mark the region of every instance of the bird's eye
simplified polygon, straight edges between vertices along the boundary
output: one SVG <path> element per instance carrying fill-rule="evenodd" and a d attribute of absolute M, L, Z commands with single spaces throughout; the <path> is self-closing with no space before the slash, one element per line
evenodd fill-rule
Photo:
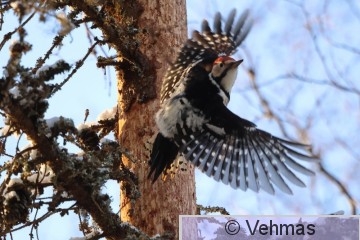
<path fill-rule="evenodd" d="M 221 69 L 224 65 L 222 62 L 221 62 L 219 65 Z"/>

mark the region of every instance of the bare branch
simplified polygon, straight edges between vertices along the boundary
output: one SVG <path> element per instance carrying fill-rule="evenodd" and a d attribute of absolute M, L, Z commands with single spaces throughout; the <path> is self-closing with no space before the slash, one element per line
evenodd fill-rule
<path fill-rule="evenodd" d="M 324 167 L 322 163 L 319 163 L 319 167 L 321 172 L 331 181 L 335 184 L 346 197 L 351 207 L 351 213 L 352 215 L 356 215 L 357 213 L 356 208 L 358 203 L 355 199 L 350 193 L 349 191 L 341 181 L 339 180 L 332 174 L 326 169 Z"/>
<path fill-rule="evenodd" d="M 50 97 L 62 88 L 72 77 L 77 71 L 84 63 L 85 61 L 92 52 L 95 47 L 99 44 L 103 42 L 99 41 L 101 40 L 95 39 L 96 40 L 93 44 L 88 50 L 84 57 L 80 60 L 77 63 L 76 61 L 75 67 L 67 77 L 59 84 L 55 86 L 50 95 Z"/>
<path fill-rule="evenodd" d="M 0 44 L 0 51 L 1 51 L 6 42 L 11 39 L 12 35 L 19 31 L 20 29 L 24 28 L 25 25 L 35 16 L 36 12 L 35 10 L 22 24 L 12 31 L 4 35 L 4 37 Z"/>

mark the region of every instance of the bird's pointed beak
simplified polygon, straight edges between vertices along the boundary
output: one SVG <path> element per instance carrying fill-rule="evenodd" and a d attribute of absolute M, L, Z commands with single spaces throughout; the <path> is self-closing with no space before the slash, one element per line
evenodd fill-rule
<path fill-rule="evenodd" d="M 232 62 L 230 68 L 234 68 L 233 69 L 238 67 L 243 61 L 243 59 L 240 60 Z"/>

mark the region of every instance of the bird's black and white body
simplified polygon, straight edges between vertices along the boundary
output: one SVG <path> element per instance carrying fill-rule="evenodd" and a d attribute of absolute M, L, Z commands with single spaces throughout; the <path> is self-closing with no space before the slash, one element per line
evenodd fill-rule
<path fill-rule="evenodd" d="M 251 24 L 247 22 L 248 12 L 244 13 L 233 27 L 236 11 L 232 11 L 227 21 L 223 32 L 221 25 L 221 15 L 217 14 L 214 21 L 214 33 L 210 28 L 206 20 L 202 24 L 202 33 L 195 31 L 192 38 L 187 41 L 181 51 L 175 63 L 168 70 L 161 90 L 161 106 L 156 115 L 156 122 L 159 132 L 154 142 L 150 162 L 150 171 L 149 176 L 153 176 L 154 182 L 163 173 L 167 172 L 179 154 L 209 176 L 234 188 L 245 190 L 249 188 L 255 191 L 262 189 L 272 194 L 274 193 L 273 183 L 286 193 L 292 193 L 284 178 L 299 186 L 306 186 L 291 170 L 295 170 L 306 175 L 313 175 L 312 171 L 297 163 L 297 159 L 311 161 L 315 159 L 299 151 L 307 146 L 301 144 L 284 140 L 273 136 L 266 132 L 256 128 L 255 124 L 232 113 L 226 106 L 230 98 L 230 93 L 237 75 L 237 69 L 241 62 L 229 57 L 243 41 L 249 31 Z"/>

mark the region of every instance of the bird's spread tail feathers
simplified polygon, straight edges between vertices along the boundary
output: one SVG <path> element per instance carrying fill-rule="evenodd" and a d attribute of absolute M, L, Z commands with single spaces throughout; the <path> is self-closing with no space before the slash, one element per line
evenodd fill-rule
<path fill-rule="evenodd" d="M 175 160 L 178 153 L 178 148 L 176 144 L 163 136 L 161 133 L 158 133 L 153 144 L 153 148 L 150 157 L 150 171 L 148 175 L 149 178 L 151 178 L 154 183 L 162 173 L 171 168 L 171 166 L 174 161 Z"/>

